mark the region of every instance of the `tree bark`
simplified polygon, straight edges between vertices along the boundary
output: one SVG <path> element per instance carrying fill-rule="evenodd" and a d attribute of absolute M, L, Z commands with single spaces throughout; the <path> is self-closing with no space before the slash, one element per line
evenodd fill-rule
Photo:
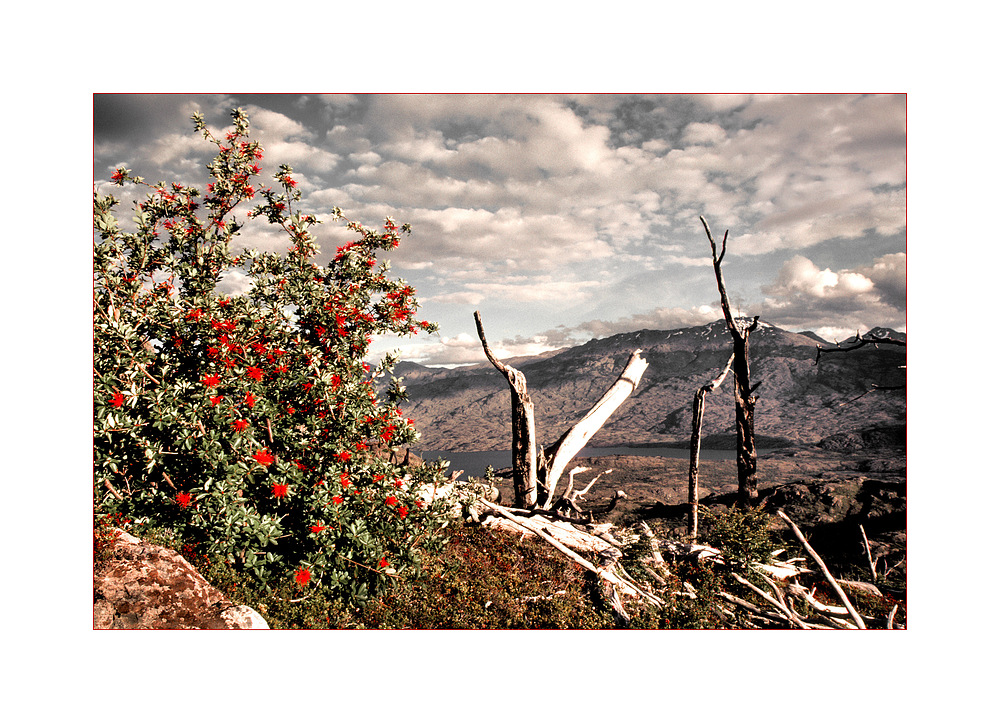
<path fill-rule="evenodd" d="M 701 434 L 704 410 L 704 401 L 706 394 L 716 389 L 721 385 L 732 366 L 734 359 L 734 355 L 730 355 L 728 362 L 721 373 L 709 383 L 703 386 L 696 392 L 693 405 L 692 437 L 690 447 L 689 488 L 689 502 L 690 508 L 688 526 L 688 533 L 692 540 L 696 540 L 698 532 L 698 518 L 699 484 L 698 480 Z"/>
<path fill-rule="evenodd" d="M 495 357 L 487 342 L 479 310 L 474 313 L 478 333 L 486 355 L 491 364 L 506 376 L 510 387 L 512 419 L 512 460 L 515 506 L 525 509 L 534 508 L 537 504 L 537 463 L 535 453 L 535 435 L 533 403 L 527 391 L 526 380 L 522 372 L 502 362 Z"/>
<path fill-rule="evenodd" d="M 725 284 L 721 265 L 726 249 L 728 230 L 724 234 L 720 251 L 717 247 L 705 217 L 699 217 L 710 242 L 716 279 L 727 327 L 733 339 L 734 357 L 733 371 L 734 375 L 734 395 L 736 418 L 737 438 L 738 501 L 741 508 L 750 507 L 757 499 L 757 457 L 754 438 L 754 410 L 756 398 L 753 394 L 756 388 L 750 383 L 749 334 L 757 328 L 759 316 L 748 323 L 746 319 L 734 318 Z"/>

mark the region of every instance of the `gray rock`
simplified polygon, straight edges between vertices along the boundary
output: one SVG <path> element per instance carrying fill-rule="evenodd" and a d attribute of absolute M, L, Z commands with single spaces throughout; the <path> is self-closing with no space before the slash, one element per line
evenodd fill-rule
<path fill-rule="evenodd" d="M 257 612 L 246 606 L 236 606 L 212 585 L 186 560 L 177 552 L 142 541 L 123 531 L 113 545 L 111 560 L 94 568 L 94 629 L 267 629 L 268 625 Z"/>

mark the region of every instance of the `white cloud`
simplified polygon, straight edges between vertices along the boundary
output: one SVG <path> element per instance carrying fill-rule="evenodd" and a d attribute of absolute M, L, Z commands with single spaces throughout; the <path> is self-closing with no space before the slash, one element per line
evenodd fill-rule
<path fill-rule="evenodd" d="M 781 269 L 775 282 L 764 288 L 765 292 L 774 296 L 792 299 L 807 297 L 823 299 L 853 297 L 870 292 L 874 287 L 873 281 L 858 273 L 845 271 L 835 273 L 828 268 L 821 270 L 806 257 L 797 255 L 785 263 Z"/>
<path fill-rule="evenodd" d="M 719 125 L 712 123 L 704 123 L 696 122 L 688 125 L 685 129 L 681 140 L 686 143 L 714 145 L 726 139 L 726 131 Z"/>
<path fill-rule="evenodd" d="M 551 277 L 542 276 L 529 278 L 521 283 L 512 283 L 508 280 L 504 281 L 467 284 L 468 288 L 480 293 L 483 297 L 501 298 L 514 303 L 540 303 L 556 306 L 568 306 L 581 303 L 591 298 L 594 288 L 600 286 L 600 282 L 595 280 L 575 280 L 555 279 Z"/>
<path fill-rule="evenodd" d="M 834 271 L 828 268 L 822 270 L 804 256 L 795 256 L 783 265 L 774 282 L 761 288 L 768 295 L 760 310 L 761 315 L 770 322 L 791 328 L 812 328 L 826 338 L 832 338 L 832 331 L 852 328 L 865 330 L 874 326 L 887 326 L 897 328 L 905 325 L 905 280 L 901 280 L 900 268 L 905 268 L 905 254 L 893 254 L 881 257 L 872 267 L 850 270 Z M 873 273 L 879 280 L 878 284 L 867 273 Z"/>
<path fill-rule="evenodd" d="M 625 96 L 463 95 L 304 96 L 262 107 L 247 104 L 252 131 L 265 148 L 263 181 L 277 162 L 294 166 L 307 211 L 325 215 L 334 205 L 362 224 L 378 225 L 386 214 L 413 225 L 413 233 L 390 258 L 418 288 L 434 290 L 424 302 L 440 304 L 446 316 L 460 306 L 502 299 L 523 306 L 517 344 L 555 343 L 556 335 L 533 343 L 536 326 L 561 323 L 545 313 L 554 305 L 575 335 L 694 325 L 709 316 L 697 309 L 714 294 L 710 270 L 704 284 L 687 283 L 686 266 L 701 275 L 710 262 L 698 215 L 706 215 L 716 232 L 731 229 L 727 260 L 732 291 L 765 288 L 764 316 L 775 323 L 830 326 L 905 325 L 905 253 L 888 253 L 869 262 L 811 264 L 809 247 L 826 242 L 867 244 L 874 236 L 901 237 L 906 223 L 905 97 L 897 96 Z M 95 174 L 100 178 L 108 165 L 143 159 L 142 176 L 204 185 L 204 165 L 215 150 L 188 127 L 163 124 L 147 136 L 103 137 L 95 147 Z M 158 113 L 182 118 L 198 106 L 222 126 L 238 97 L 193 95 Z M 667 284 L 654 312 L 634 308 L 648 301 L 649 280 L 630 287 L 626 280 L 667 268 L 685 283 Z M 283 235 L 247 226 L 240 244 L 282 252 L 288 245 Z M 332 222 L 316 228 L 325 257 L 354 235 Z M 752 256 L 790 251 L 800 254 L 771 279 Z M 586 321 L 604 308 L 616 321 Z"/>
<path fill-rule="evenodd" d="M 485 297 L 484 293 L 466 291 L 462 292 L 456 292 L 436 295 L 428 297 L 423 301 L 426 303 L 459 304 L 479 304 Z"/>

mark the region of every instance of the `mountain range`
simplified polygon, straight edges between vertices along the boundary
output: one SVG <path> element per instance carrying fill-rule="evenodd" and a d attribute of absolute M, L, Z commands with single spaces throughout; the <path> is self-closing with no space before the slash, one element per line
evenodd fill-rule
<path fill-rule="evenodd" d="M 590 441 L 588 446 L 687 446 L 691 436 L 692 404 L 696 390 L 718 375 L 732 351 L 731 337 L 723 319 L 705 326 L 668 330 L 646 330 L 620 334 L 537 356 L 504 360 L 524 373 L 535 409 L 537 443 L 549 445 L 580 419 L 616 380 L 633 351 L 640 348 L 649 365 L 637 388 Z M 906 414 L 906 389 L 873 389 L 873 387 L 905 387 L 905 346 L 869 344 L 851 352 L 824 354 L 817 364 L 817 345 L 826 348 L 835 346 L 812 332 L 791 332 L 762 321 L 750 337 L 751 382 L 759 383 L 754 430 L 759 449 L 821 443 L 824 439 L 878 429 L 904 430 Z M 510 394 L 506 379 L 484 359 L 483 364 L 447 369 L 400 362 L 394 375 L 403 379 L 408 398 L 401 408 L 422 434 L 417 449 L 454 452 L 502 449 L 510 447 Z M 732 448 L 735 443 L 735 420 L 731 374 L 721 387 L 706 397 L 702 444 L 707 448 Z M 864 334 L 865 338 L 905 340 L 905 333 L 877 327 Z"/>

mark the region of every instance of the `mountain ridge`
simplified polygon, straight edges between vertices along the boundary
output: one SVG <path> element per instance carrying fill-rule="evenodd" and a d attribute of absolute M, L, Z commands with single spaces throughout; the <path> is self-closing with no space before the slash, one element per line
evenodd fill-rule
<path fill-rule="evenodd" d="M 732 351 L 731 337 L 723 319 L 703 326 L 627 332 L 535 356 L 504 360 L 524 373 L 535 408 L 537 443 L 549 444 L 584 415 L 617 378 L 632 352 L 639 348 L 650 365 L 638 387 L 590 442 L 591 446 L 646 445 L 685 445 L 690 438 L 691 408 L 694 392 L 720 372 Z M 871 392 L 871 384 L 898 385 L 905 379 L 905 347 L 894 345 L 868 345 L 851 353 L 826 355 L 816 364 L 816 346 L 835 346 L 813 333 L 790 332 L 762 320 L 750 338 L 752 382 L 761 382 L 755 422 L 755 434 L 776 446 L 819 443 L 824 437 L 874 426 L 905 423 L 905 392 Z M 485 360 L 480 364 L 448 369 L 400 361 L 394 375 L 403 378 L 409 398 L 401 407 L 423 434 L 417 450 L 469 451 L 507 448 L 510 443 L 510 402 L 507 381 Z M 707 400 L 703 433 L 707 443 L 721 443 L 733 433 L 735 419 L 729 381 Z M 876 326 L 870 338 L 905 338 L 905 334 Z"/>

